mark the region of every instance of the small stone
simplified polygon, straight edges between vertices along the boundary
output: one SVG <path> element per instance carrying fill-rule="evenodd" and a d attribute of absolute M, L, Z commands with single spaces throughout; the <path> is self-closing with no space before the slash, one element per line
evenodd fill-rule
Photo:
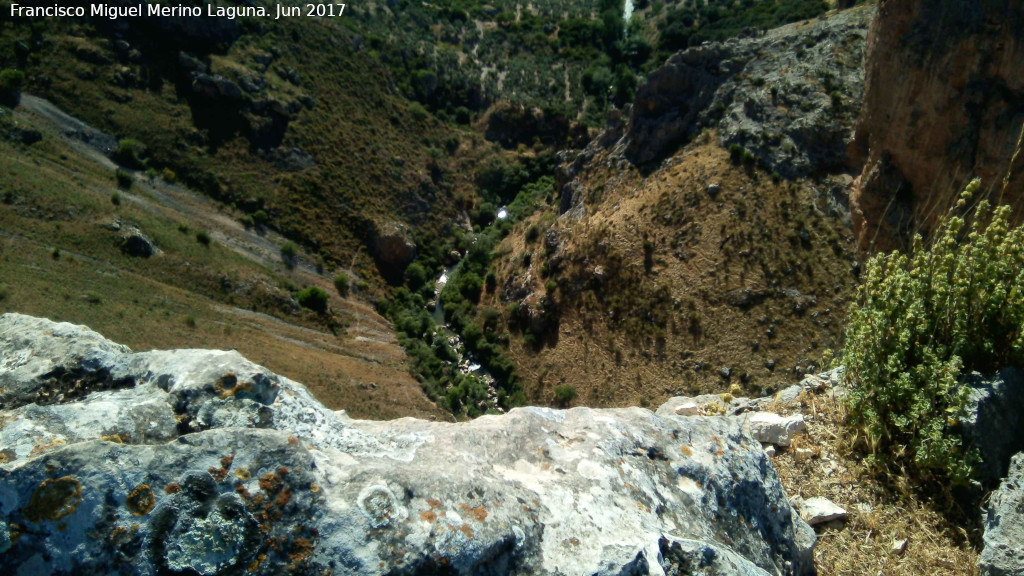
<path fill-rule="evenodd" d="M 794 435 L 807 429 L 802 415 L 798 414 L 784 417 L 770 412 L 757 412 L 750 415 L 747 420 L 747 424 L 753 436 L 761 442 L 785 447 L 789 446 Z"/>
<path fill-rule="evenodd" d="M 800 505 L 800 516 L 809 525 L 814 526 L 835 521 L 845 521 L 848 516 L 847 511 L 826 498 L 820 497 L 814 497 L 804 500 Z"/>
<path fill-rule="evenodd" d="M 719 194 L 720 190 L 720 185 L 716 183 L 708 184 L 707 190 L 707 194 L 713 198 Z"/>
<path fill-rule="evenodd" d="M 803 462 L 809 460 L 813 457 L 813 452 L 811 449 L 803 448 L 797 448 L 794 454 L 794 457 L 797 462 Z"/>
<path fill-rule="evenodd" d="M 694 402 L 687 402 L 682 404 L 675 409 L 675 414 L 682 416 L 694 416 L 700 414 L 700 409 L 698 405 Z"/>
<path fill-rule="evenodd" d="M 764 446 L 765 453 L 770 457 L 774 457 L 776 454 L 776 449 L 773 445 L 769 444 L 768 444 Z"/>
<path fill-rule="evenodd" d="M 892 542 L 892 549 L 894 553 L 901 555 L 905 552 L 908 546 L 908 539 L 898 539 L 894 538 Z"/>

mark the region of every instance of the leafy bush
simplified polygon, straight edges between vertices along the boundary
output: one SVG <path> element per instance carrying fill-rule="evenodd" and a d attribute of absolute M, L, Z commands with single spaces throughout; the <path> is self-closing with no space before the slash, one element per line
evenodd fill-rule
<path fill-rule="evenodd" d="M 1009 229 L 1010 209 L 1004 206 L 993 209 L 984 200 L 969 217 L 946 215 L 927 247 L 918 235 L 909 256 L 897 252 L 872 258 L 866 265 L 864 281 L 849 318 L 842 358 L 850 385 L 848 422 L 858 430 L 858 444 L 869 452 L 875 464 L 903 466 L 923 477 L 945 477 L 958 482 L 966 480 L 977 457 L 965 447 L 958 433 L 959 421 L 965 416 L 969 390 L 960 380 L 961 371 L 995 372 L 999 367 L 1024 363 L 1024 227 Z M 963 211 L 980 184 L 976 179 L 967 188 L 954 211 Z"/>
<path fill-rule="evenodd" d="M 429 113 L 423 105 L 418 102 L 414 101 L 408 105 L 408 111 L 413 117 L 416 121 L 422 121 L 428 118 Z"/>
<path fill-rule="evenodd" d="M 298 247 L 292 242 L 285 242 L 280 249 L 280 255 L 287 268 L 292 269 L 296 266 L 298 253 Z"/>
<path fill-rule="evenodd" d="M 196 233 L 196 239 L 201 245 L 209 247 L 212 241 L 212 240 L 208 232 L 204 230 L 202 230 Z"/>
<path fill-rule="evenodd" d="M 21 92 L 24 85 L 25 77 L 24 73 L 18 70 L 12 69 L 6 69 L 0 72 L 0 104 L 6 105 L 11 107 L 15 106 L 20 102 Z"/>
<path fill-rule="evenodd" d="M 119 141 L 118 146 L 113 155 L 113 159 L 121 165 L 131 168 L 142 168 L 146 164 L 143 158 L 145 154 L 145 147 L 140 143 L 131 139 L 123 139 Z"/>
<path fill-rule="evenodd" d="M 554 388 L 556 405 L 563 407 L 568 406 L 577 396 L 577 392 L 575 388 L 569 385 L 561 385 Z"/>
<path fill-rule="evenodd" d="M 115 173 L 115 177 L 119 187 L 123 189 L 127 190 L 131 189 L 133 182 L 133 177 L 131 173 L 125 170 L 121 169 L 117 169 Z"/>
<path fill-rule="evenodd" d="M 301 306 L 319 313 L 323 313 L 327 312 L 328 294 L 322 289 L 315 286 L 311 286 L 304 289 L 297 294 L 296 298 L 300 306 Z"/>
<path fill-rule="evenodd" d="M 350 290 L 350 279 L 346 274 L 340 273 L 334 277 L 333 282 L 336 289 L 340 296 L 347 297 Z"/>

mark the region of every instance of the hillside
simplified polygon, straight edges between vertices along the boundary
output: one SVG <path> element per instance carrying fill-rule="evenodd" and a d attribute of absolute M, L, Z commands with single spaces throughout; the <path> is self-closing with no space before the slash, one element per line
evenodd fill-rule
<path fill-rule="evenodd" d="M 118 184 L 115 165 L 94 146 L 112 138 L 67 116 L 47 102 L 27 95 L 12 116 L 0 117 L 3 135 L 0 146 L 5 168 L 0 174 L 3 202 L 0 206 L 0 307 L 57 318 L 85 318 L 134 347 L 143 349 L 169 346 L 235 348 L 289 375 L 305 378 L 322 402 L 366 416 L 383 418 L 414 414 L 425 417 L 440 415 L 406 371 L 404 353 L 395 340 L 390 324 L 355 295 L 342 299 L 328 280 L 316 272 L 312 256 L 299 254 L 291 265 L 280 254 L 287 241 L 269 229 L 246 229 L 209 198 L 159 178 L 123 171 L 131 185 Z M 328 314 L 320 315 L 297 305 L 294 292 L 315 285 L 331 294 Z"/>
<path fill-rule="evenodd" d="M 770 392 L 828 360 L 828 350 L 838 348 L 848 299 L 857 282 L 858 266 L 845 205 L 845 188 L 852 178 L 841 160 L 858 111 L 863 79 L 858 69 L 871 9 L 857 8 L 819 22 L 791 25 L 759 38 L 700 47 L 679 53 L 641 85 L 629 116 L 611 115 L 607 129 L 582 152 L 562 154 L 556 185 L 560 198 L 517 225 L 486 233 L 495 243 L 485 291 L 469 292 L 456 271 L 454 283 L 477 311 L 457 314 L 456 326 L 484 325 L 484 340 L 507 344 L 526 396 L 533 402 L 596 405 L 653 405 L 674 394 L 730 390 Z"/>

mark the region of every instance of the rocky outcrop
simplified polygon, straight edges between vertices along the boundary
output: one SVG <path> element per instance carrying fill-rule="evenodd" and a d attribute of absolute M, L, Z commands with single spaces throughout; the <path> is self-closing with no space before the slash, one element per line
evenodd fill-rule
<path fill-rule="evenodd" d="M 870 30 L 863 111 L 857 129 L 853 157 L 865 161 L 851 197 L 854 226 L 861 247 L 883 249 L 900 245 L 910 232 L 929 229 L 971 178 L 979 176 L 994 198 L 1020 206 L 1024 193 L 1024 156 L 1018 158 L 1004 195 L 1001 190 L 1024 119 L 1024 16 L 1024 2 L 977 0 L 930 2 L 920 0 L 882 0 Z"/>
<path fill-rule="evenodd" d="M 965 437 L 972 448 L 976 449 L 982 460 L 977 467 L 976 476 L 979 480 L 993 485 L 1006 475 L 1013 455 L 1024 450 L 1024 372 L 1016 368 L 1007 368 L 990 378 L 974 372 L 964 377 L 965 382 L 970 388 L 968 411 L 963 423 Z"/>
<path fill-rule="evenodd" d="M 417 248 L 408 225 L 395 221 L 386 221 L 375 224 L 371 240 L 375 259 L 384 276 L 389 279 L 400 280 L 406 268 L 415 258 L 417 254 Z"/>
<path fill-rule="evenodd" d="M 863 87 L 862 57 L 871 10 L 861 7 L 809 25 L 793 25 L 774 30 L 763 37 L 707 44 L 675 54 L 638 89 L 625 135 L 619 143 L 626 157 L 636 164 L 644 164 L 661 159 L 705 129 L 718 127 L 720 143 L 727 148 L 733 144 L 749 151 L 766 169 L 788 177 L 804 176 L 841 167 L 859 106 Z"/>
<path fill-rule="evenodd" d="M 981 575 L 986 576 L 1008 576 L 1024 574 L 1024 548 L 1021 544 L 1024 540 L 1024 452 L 1013 458 L 1008 474 L 997 491 L 992 494 L 985 519 L 984 546 L 979 562 Z"/>
<path fill-rule="evenodd" d="M 184 350 L 134 353 L 83 327 L 8 313 L 0 318 L 0 553 L 4 567 L 27 573 L 352 574 L 623 574 L 700 573 L 728 575 L 811 574 L 814 535 L 793 511 L 762 448 L 734 418 L 660 416 L 640 408 L 611 410 L 522 408 L 456 425 L 405 419 L 392 422 L 359 422 L 323 408 L 303 386 L 248 362 L 235 352 Z"/>

